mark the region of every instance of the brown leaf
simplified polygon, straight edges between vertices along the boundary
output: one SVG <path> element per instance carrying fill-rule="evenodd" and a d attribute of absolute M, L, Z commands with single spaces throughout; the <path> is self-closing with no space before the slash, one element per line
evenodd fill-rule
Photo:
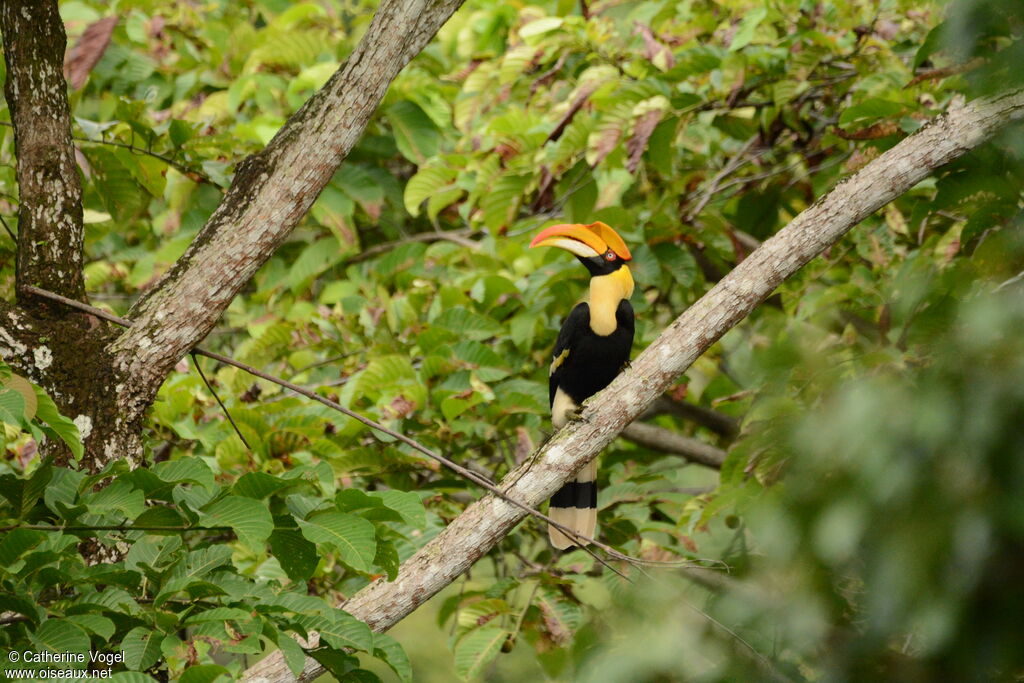
<path fill-rule="evenodd" d="M 90 72 L 103 55 L 109 43 L 113 31 L 118 21 L 118 16 L 110 16 L 99 20 L 89 25 L 80 37 L 75 45 L 67 54 L 64 66 L 64 74 L 73 89 L 79 89 L 84 85 Z"/>
<path fill-rule="evenodd" d="M 622 128 L 620 122 L 616 121 L 610 123 L 606 123 L 597 136 L 597 141 L 594 147 L 594 158 L 591 164 L 591 168 L 595 168 L 613 151 L 620 141 L 622 134 Z"/>
<path fill-rule="evenodd" d="M 578 91 L 569 108 L 546 139 L 547 143 L 558 139 L 591 94 L 598 88 L 601 83 L 600 81 L 591 81 L 581 86 Z"/>
<path fill-rule="evenodd" d="M 390 408 L 396 418 L 406 418 L 414 411 L 416 404 L 400 394 L 390 402 Z"/>
<path fill-rule="evenodd" d="M 537 604 L 541 612 L 545 627 L 552 640 L 556 645 L 563 646 L 571 640 L 572 636 L 572 632 L 563 621 L 559 615 L 552 599 L 546 596 L 539 599 Z"/>
<path fill-rule="evenodd" d="M 626 148 L 628 155 L 627 168 L 630 173 L 634 173 L 638 167 L 643 153 L 647 147 L 648 141 L 662 117 L 662 110 L 652 110 L 641 116 L 635 123 L 632 137 L 626 142 Z"/>
<path fill-rule="evenodd" d="M 657 67 L 666 71 L 674 67 L 675 63 L 674 57 L 670 49 L 653 36 L 652 28 L 638 21 L 635 24 L 634 34 L 639 34 L 642 38 L 645 44 L 644 53 L 644 57 Z"/>
<path fill-rule="evenodd" d="M 883 121 L 853 132 L 848 132 L 838 128 L 836 130 L 838 136 L 844 139 L 851 140 L 872 140 L 890 136 L 899 132 L 898 124 L 894 121 Z"/>
<path fill-rule="evenodd" d="M 522 426 L 516 427 L 516 443 L 514 453 L 514 458 L 517 465 L 525 461 L 533 451 L 534 445 L 526 428 Z"/>

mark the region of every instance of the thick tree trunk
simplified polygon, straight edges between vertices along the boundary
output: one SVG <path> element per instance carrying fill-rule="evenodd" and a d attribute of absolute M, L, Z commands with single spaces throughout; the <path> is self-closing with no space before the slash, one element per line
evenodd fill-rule
<path fill-rule="evenodd" d="M 16 174 L 19 190 L 17 273 L 18 299 L 23 303 L 33 299 L 19 290 L 22 285 L 30 284 L 73 298 L 84 299 L 82 189 L 75 158 L 70 125 L 70 114 L 62 68 L 67 37 L 54 0 L 5 0 L 0 6 L 0 25 L 4 38 L 4 54 L 7 70 L 5 93 L 13 124 L 17 154 Z M 39 313 L 54 306 L 52 302 L 37 299 L 31 302 Z M 57 316 L 63 316 L 65 310 L 56 310 Z"/>
<path fill-rule="evenodd" d="M 742 320 L 780 284 L 875 211 L 907 191 L 935 169 L 983 143 L 1008 122 L 1024 118 L 1024 90 L 956 106 L 842 182 L 757 249 L 703 297 L 674 321 L 610 386 L 585 404 L 583 418 L 559 431 L 531 460 L 506 476 L 501 485 L 506 495 L 535 509 L 587 463 L 656 399 L 708 348 Z M 490 493 L 464 511 L 438 535 L 402 565 L 395 581 L 381 579 L 369 585 L 342 606 L 377 631 L 386 631 L 467 570 L 524 519 L 524 510 Z M 293 679 L 278 652 L 248 670 L 247 681 L 284 681 Z M 310 680 L 324 671 L 317 661 L 308 658 L 302 680 Z"/>
<path fill-rule="evenodd" d="M 63 412 L 76 421 L 89 454 L 140 452 L 142 419 L 126 420 L 119 412 L 117 388 L 121 383 L 112 369 L 112 355 L 106 350 L 116 334 L 105 323 L 89 316 L 73 313 L 58 304 L 28 293 L 24 288 L 33 285 L 84 301 L 82 189 L 75 158 L 65 80 L 62 71 L 66 39 L 56 0 L 8 0 L 0 4 L 0 28 L 4 37 L 4 54 L 7 70 L 5 93 L 14 126 L 19 196 L 16 290 L 20 309 L 0 308 L 0 352 L 17 371 L 45 388 Z M 71 454 L 62 443 L 50 442 L 43 448 L 65 463 Z M 85 465 L 95 469 L 103 458 L 92 457 Z"/>

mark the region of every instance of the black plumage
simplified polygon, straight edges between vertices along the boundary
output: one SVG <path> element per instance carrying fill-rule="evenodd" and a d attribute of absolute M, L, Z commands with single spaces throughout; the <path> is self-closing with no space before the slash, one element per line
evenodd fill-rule
<path fill-rule="evenodd" d="M 560 388 L 578 405 L 594 394 L 608 386 L 628 361 L 633 341 L 635 324 L 633 308 L 628 300 L 623 299 L 619 303 L 616 312 L 616 329 L 607 337 L 598 335 L 590 328 L 590 307 L 586 302 L 576 305 L 563 324 L 556 342 L 553 358 L 558 364 L 549 376 L 549 400 L 553 408 L 557 389 Z M 570 352 L 559 363 L 558 360 L 566 350 Z"/>

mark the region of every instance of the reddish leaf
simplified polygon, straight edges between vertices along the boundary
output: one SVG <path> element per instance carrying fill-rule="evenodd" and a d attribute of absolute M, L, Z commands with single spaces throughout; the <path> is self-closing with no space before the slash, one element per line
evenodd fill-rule
<path fill-rule="evenodd" d="M 674 56 L 669 48 L 654 37 L 652 30 L 649 26 L 637 21 L 635 24 L 634 34 L 639 34 L 642 38 L 645 44 L 644 51 L 644 57 L 660 69 L 667 70 L 673 68 L 675 64 Z"/>
<path fill-rule="evenodd" d="M 547 138 L 547 142 L 553 141 L 558 139 L 591 94 L 598 88 L 601 83 L 600 81 L 592 81 L 580 87 L 576 95 L 569 108 Z"/>
<path fill-rule="evenodd" d="M 627 168 L 630 173 L 634 173 L 638 167 L 643 153 L 651 136 L 662 117 L 662 110 L 652 110 L 643 115 L 635 122 L 633 136 L 625 143 L 628 156 Z"/>
<path fill-rule="evenodd" d="M 67 54 L 64 67 L 64 74 L 73 89 L 79 89 L 84 85 L 90 72 L 103 55 L 109 43 L 113 31 L 118 21 L 118 17 L 110 16 L 99 20 L 89 25 L 80 37 L 75 45 Z"/>
<path fill-rule="evenodd" d="M 899 125 L 894 121 L 883 121 L 851 133 L 838 128 L 835 130 L 840 137 L 849 140 L 872 140 L 890 136 L 899 132 Z"/>

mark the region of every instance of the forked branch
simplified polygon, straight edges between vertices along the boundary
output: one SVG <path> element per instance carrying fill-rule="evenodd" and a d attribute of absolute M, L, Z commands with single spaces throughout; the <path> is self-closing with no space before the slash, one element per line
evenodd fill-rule
<path fill-rule="evenodd" d="M 361 135 L 394 77 L 423 47 L 464 0 L 383 0 L 359 46 L 333 76 L 279 131 L 264 150 L 239 164 L 232 184 L 224 199 L 187 251 L 129 313 L 133 325 L 113 346 L 120 372 L 133 381 L 136 399 L 125 403 L 144 409 L 176 362 L 209 333 L 231 301 L 300 221 Z"/>

